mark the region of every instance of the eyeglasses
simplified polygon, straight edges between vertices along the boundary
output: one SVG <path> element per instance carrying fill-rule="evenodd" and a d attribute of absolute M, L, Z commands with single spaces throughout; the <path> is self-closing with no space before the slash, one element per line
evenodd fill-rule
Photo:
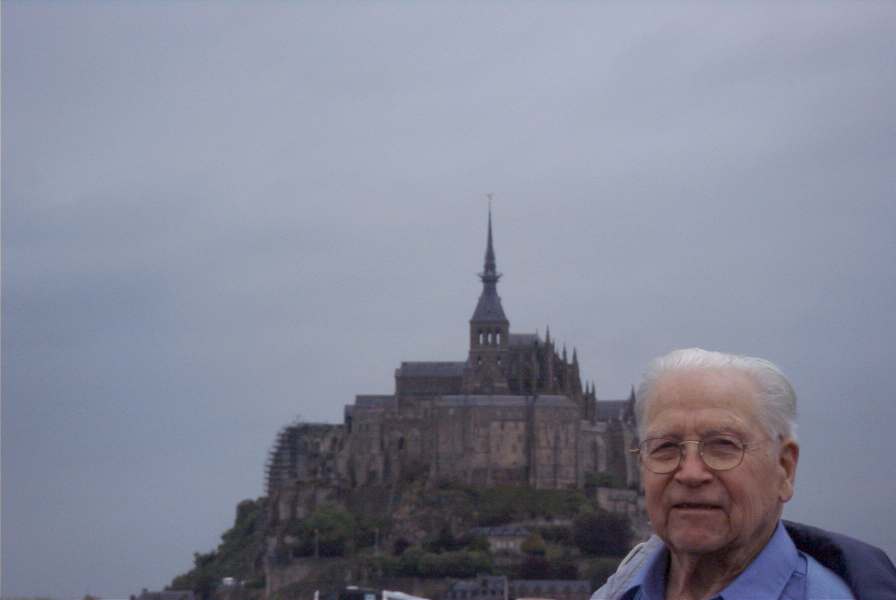
<path fill-rule="evenodd" d="M 679 441 L 673 438 L 660 437 L 645 440 L 635 449 L 629 451 L 640 455 L 641 463 L 650 471 L 657 474 L 667 474 L 677 470 L 685 455 L 685 447 L 689 444 L 696 444 L 698 453 L 706 466 L 710 469 L 716 471 L 724 471 L 732 469 L 741 464 L 746 449 L 750 447 L 736 438 L 725 436 L 715 436 L 704 439 Z"/>

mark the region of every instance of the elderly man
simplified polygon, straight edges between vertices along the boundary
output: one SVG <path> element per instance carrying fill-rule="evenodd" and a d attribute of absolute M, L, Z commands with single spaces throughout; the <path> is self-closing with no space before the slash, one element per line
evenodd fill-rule
<path fill-rule="evenodd" d="M 762 359 L 691 349 L 675 351 L 652 362 L 637 393 L 635 407 L 641 442 L 636 451 L 640 457 L 647 512 L 656 535 L 633 550 L 608 582 L 593 595 L 592 600 L 681 600 L 874 599 L 896 598 L 896 570 L 884 552 L 856 540 L 781 520 L 783 504 L 793 496 L 799 449 L 795 436 L 796 397 L 792 387 L 777 367 Z"/>

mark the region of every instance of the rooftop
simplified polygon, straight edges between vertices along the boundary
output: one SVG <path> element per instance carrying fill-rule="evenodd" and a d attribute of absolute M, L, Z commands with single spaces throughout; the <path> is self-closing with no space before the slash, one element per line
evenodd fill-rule
<path fill-rule="evenodd" d="M 510 333 L 508 340 L 510 346 L 531 346 L 539 341 L 537 334 L 531 333 L 522 333 L 518 334 Z"/>
<path fill-rule="evenodd" d="M 598 420 L 605 421 L 612 419 L 620 419 L 629 410 L 630 404 L 630 400 L 598 400 L 596 403 L 596 415 Z"/>
<path fill-rule="evenodd" d="M 536 407 L 545 406 L 560 406 L 577 407 L 576 403 L 565 395 L 545 395 L 531 396 L 509 395 L 445 395 L 434 400 L 434 406 L 449 406 L 453 407 L 474 406 L 516 407 L 525 406 L 533 399 Z"/>
<path fill-rule="evenodd" d="M 402 362 L 400 367 L 396 371 L 396 376 L 401 377 L 458 377 L 462 376 L 466 362 Z"/>

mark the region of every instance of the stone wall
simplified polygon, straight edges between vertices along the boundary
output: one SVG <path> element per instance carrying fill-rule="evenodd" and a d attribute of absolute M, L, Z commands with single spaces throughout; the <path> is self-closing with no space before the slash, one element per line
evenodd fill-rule
<path fill-rule="evenodd" d="M 491 398 L 477 396 L 465 397 L 448 397 L 434 404 L 432 424 L 435 440 L 435 474 L 437 478 L 454 479 L 477 485 L 494 485 L 498 483 L 525 483 L 528 463 L 527 415 L 525 398 L 504 396 Z"/>
<path fill-rule="evenodd" d="M 579 408 L 568 399 L 561 397 L 536 398 L 532 408 L 532 425 L 534 449 L 530 484 L 539 489 L 578 487 L 579 482 L 579 429 L 581 422 Z"/>
<path fill-rule="evenodd" d="M 593 422 L 581 420 L 582 408 L 567 396 L 457 395 L 432 397 L 422 396 L 397 398 L 393 396 L 359 397 L 360 402 L 346 409 L 346 425 L 295 424 L 281 432 L 269 466 L 269 491 L 296 481 L 330 480 L 351 487 L 389 483 L 423 476 L 455 480 L 474 485 L 528 484 L 538 488 L 584 487 L 587 473 L 610 474 L 618 486 L 636 488 L 639 484 L 638 460 L 627 451 L 635 442 L 633 429 L 621 421 Z"/>

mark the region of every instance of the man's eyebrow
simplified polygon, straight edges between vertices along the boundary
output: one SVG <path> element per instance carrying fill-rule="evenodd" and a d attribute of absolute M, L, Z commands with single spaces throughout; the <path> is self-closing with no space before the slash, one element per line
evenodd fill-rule
<path fill-rule="evenodd" d="M 701 435 L 703 436 L 726 435 L 740 437 L 744 436 L 744 431 L 739 428 L 731 426 L 724 426 L 720 427 L 715 427 L 703 430 L 701 430 Z"/>
<path fill-rule="evenodd" d="M 743 429 L 735 426 L 724 425 L 722 426 L 714 426 L 704 429 L 699 429 L 699 433 L 700 437 L 704 437 L 722 435 L 727 435 L 737 437 L 742 437 L 746 434 Z M 672 438 L 677 439 L 683 437 L 680 433 L 673 429 L 665 429 L 661 428 L 654 430 L 648 430 L 645 434 L 644 439 L 659 438 Z"/>
<path fill-rule="evenodd" d="M 658 438 L 673 438 L 680 437 L 680 435 L 665 429 L 658 429 L 656 430 L 648 430 L 645 434 L 645 439 Z"/>

